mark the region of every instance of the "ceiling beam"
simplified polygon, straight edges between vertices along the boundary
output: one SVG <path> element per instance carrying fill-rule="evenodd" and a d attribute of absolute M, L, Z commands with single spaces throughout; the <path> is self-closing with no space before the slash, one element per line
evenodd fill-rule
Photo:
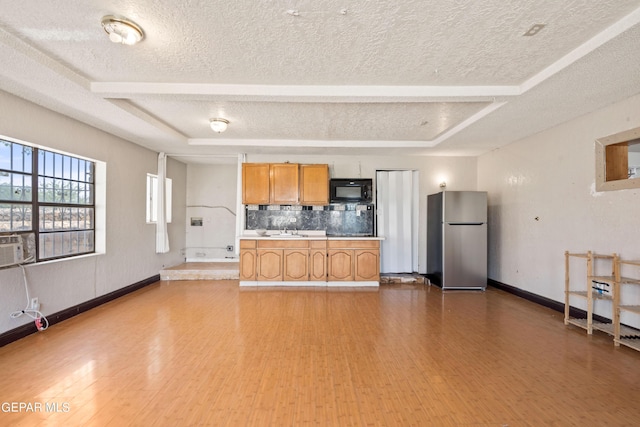
<path fill-rule="evenodd" d="M 106 98 L 138 98 L 142 96 L 164 96 L 168 95 L 185 96 L 190 99 L 225 98 L 245 98 L 252 101 L 270 101 L 275 98 L 280 101 L 293 102 L 308 102 L 312 100 L 319 102 L 450 102 L 491 101 L 497 97 L 507 97 L 519 95 L 521 89 L 517 86 L 363 86 L 346 85 L 342 86 L 318 85 L 254 85 L 230 84 L 123 82 L 91 82 L 91 92 Z"/>

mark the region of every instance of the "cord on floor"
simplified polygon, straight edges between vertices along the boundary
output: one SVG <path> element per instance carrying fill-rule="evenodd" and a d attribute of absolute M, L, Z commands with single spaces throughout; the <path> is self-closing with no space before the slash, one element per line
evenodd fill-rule
<path fill-rule="evenodd" d="M 34 319 L 36 327 L 39 331 L 43 331 L 47 329 L 49 325 L 47 318 L 37 309 L 30 308 L 31 301 L 28 286 L 26 271 L 23 264 L 19 264 L 22 270 L 23 277 L 23 281 L 25 286 L 25 290 L 27 301 L 26 307 L 22 310 L 16 311 L 10 314 L 10 317 L 13 319 L 18 318 L 25 315 Z"/>

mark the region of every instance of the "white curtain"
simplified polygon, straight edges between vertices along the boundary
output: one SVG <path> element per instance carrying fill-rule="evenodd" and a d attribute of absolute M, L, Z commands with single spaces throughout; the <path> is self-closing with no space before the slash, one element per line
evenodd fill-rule
<path fill-rule="evenodd" d="M 409 273 L 418 271 L 418 171 L 377 171 L 376 181 L 377 191 L 377 227 L 378 235 L 385 238 L 381 243 L 381 273 Z"/>
<path fill-rule="evenodd" d="M 157 189 L 156 201 L 157 209 L 156 240 L 156 253 L 166 253 L 170 251 L 167 226 L 166 209 L 166 203 L 165 199 L 166 193 L 166 154 L 163 152 L 158 154 Z"/>

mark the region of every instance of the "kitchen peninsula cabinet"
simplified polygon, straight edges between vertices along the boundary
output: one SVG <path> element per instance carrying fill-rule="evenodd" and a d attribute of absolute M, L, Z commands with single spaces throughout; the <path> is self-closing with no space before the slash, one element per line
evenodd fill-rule
<path fill-rule="evenodd" d="M 377 244 L 377 248 L 357 249 L 354 252 L 354 281 L 379 281 L 380 273 L 380 263 L 379 242 L 374 242 Z"/>
<path fill-rule="evenodd" d="M 321 240 L 319 241 L 313 240 L 309 242 L 310 253 L 309 258 L 309 280 L 314 281 L 327 281 L 327 259 L 326 240 Z"/>
<path fill-rule="evenodd" d="M 379 281 L 379 240 L 330 240 L 327 242 L 328 264 L 328 281 Z"/>
<path fill-rule="evenodd" d="M 308 280 L 308 262 L 309 252 L 307 240 L 283 240 L 267 239 L 267 240 L 257 240 L 256 259 L 256 277 L 258 281 L 304 281 Z"/>
<path fill-rule="evenodd" d="M 256 250 L 257 242 L 254 240 L 240 240 L 239 271 L 239 279 L 242 281 L 256 281 Z"/>
<path fill-rule="evenodd" d="M 242 204 L 307 205 L 325 205 L 329 203 L 329 173 L 327 164 L 316 164 L 302 165 L 294 163 L 242 163 Z"/>
<path fill-rule="evenodd" d="M 354 251 L 351 249 L 328 249 L 327 257 L 328 261 L 327 269 L 328 271 L 328 280 L 333 281 L 354 281 L 353 266 L 354 262 Z"/>
<path fill-rule="evenodd" d="M 240 286 L 379 286 L 379 256 L 380 238 L 346 238 L 336 239 L 323 237 L 299 237 L 279 239 L 275 237 L 240 237 Z"/>
<path fill-rule="evenodd" d="M 309 251 L 307 248 L 301 249 L 287 249 L 283 250 L 283 281 L 304 281 L 309 279 Z"/>
<path fill-rule="evenodd" d="M 270 248 L 268 249 L 258 249 L 256 257 L 257 261 L 257 266 L 256 270 L 257 274 L 257 280 L 270 281 L 283 281 L 283 249 L 276 249 Z"/>

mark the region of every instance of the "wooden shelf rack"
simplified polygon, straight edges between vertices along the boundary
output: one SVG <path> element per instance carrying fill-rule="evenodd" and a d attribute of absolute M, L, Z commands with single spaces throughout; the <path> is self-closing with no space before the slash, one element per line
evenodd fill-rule
<path fill-rule="evenodd" d="M 593 322 L 594 300 L 604 300 L 613 301 L 613 296 L 615 285 L 616 266 L 617 255 L 603 255 L 595 254 L 589 250 L 587 253 L 570 253 L 566 250 L 565 255 L 565 315 L 564 320 L 565 324 L 572 324 L 587 330 L 587 334 L 592 334 L 594 329 L 599 330 L 614 335 L 614 330 L 613 326 L 615 319 L 611 322 Z M 579 290 L 570 289 L 570 257 L 581 258 L 586 259 L 586 282 L 584 287 Z M 570 301 L 572 296 L 584 298 L 587 300 L 586 318 L 574 318 L 570 317 Z M 612 271 L 610 276 L 594 275 L 594 263 L 598 260 L 606 260 L 610 261 Z M 594 286 L 594 279 L 597 283 L 609 285 L 609 290 L 604 285 Z"/>
<path fill-rule="evenodd" d="M 565 304 L 564 321 L 565 325 L 573 325 L 585 329 L 588 334 L 592 334 L 593 330 L 598 330 L 613 336 L 615 346 L 624 345 L 634 349 L 640 351 L 640 331 L 621 324 L 621 314 L 626 311 L 640 314 L 640 305 L 628 304 L 621 303 L 622 287 L 628 285 L 640 285 L 640 278 L 623 277 L 620 272 L 624 269 L 629 270 L 636 267 L 640 267 L 640 261 L 622 261 L 617 254 L 607 255 L 596 254 L 591 251 L 584 253 L 571 253 L 565 250 Z M 586 260 L 586 283 L 582 289 L 572 289 L 570 277 L 570 258 L 580 258 Z M 603 322 L 593 321 L 594 309 L 594 302 L 599 300 L 611 301 L 612 320 Z M 586 318 L 570 317 L 570 304 L 572 296 L 587 299 Z M 599 261 L 609 262 L 611 270 L 611 275 L 597 275 L 595 264 Z"/>
<path fill-rule="evenodd" d="M 640 278 L 619 277 L 616 293 L 614 297 L 614 305 L 616 313 L 617 322 L 614 329 L 614 343 L 616 346 L 623 345 L 631 348 L 640 351 L 640 331 L 621 325 L 620 321 L 622 312 L 628 312 L 640 314 L 640 299 L 633 304 L 629 303 L 620 303 L 623 287 L 630 285 L 640 286 Z M 635 269 L 637 273 L 640 269 L 640 261 L 630 261 L 618 260 L 618 273 L 625 269 Z"/>

